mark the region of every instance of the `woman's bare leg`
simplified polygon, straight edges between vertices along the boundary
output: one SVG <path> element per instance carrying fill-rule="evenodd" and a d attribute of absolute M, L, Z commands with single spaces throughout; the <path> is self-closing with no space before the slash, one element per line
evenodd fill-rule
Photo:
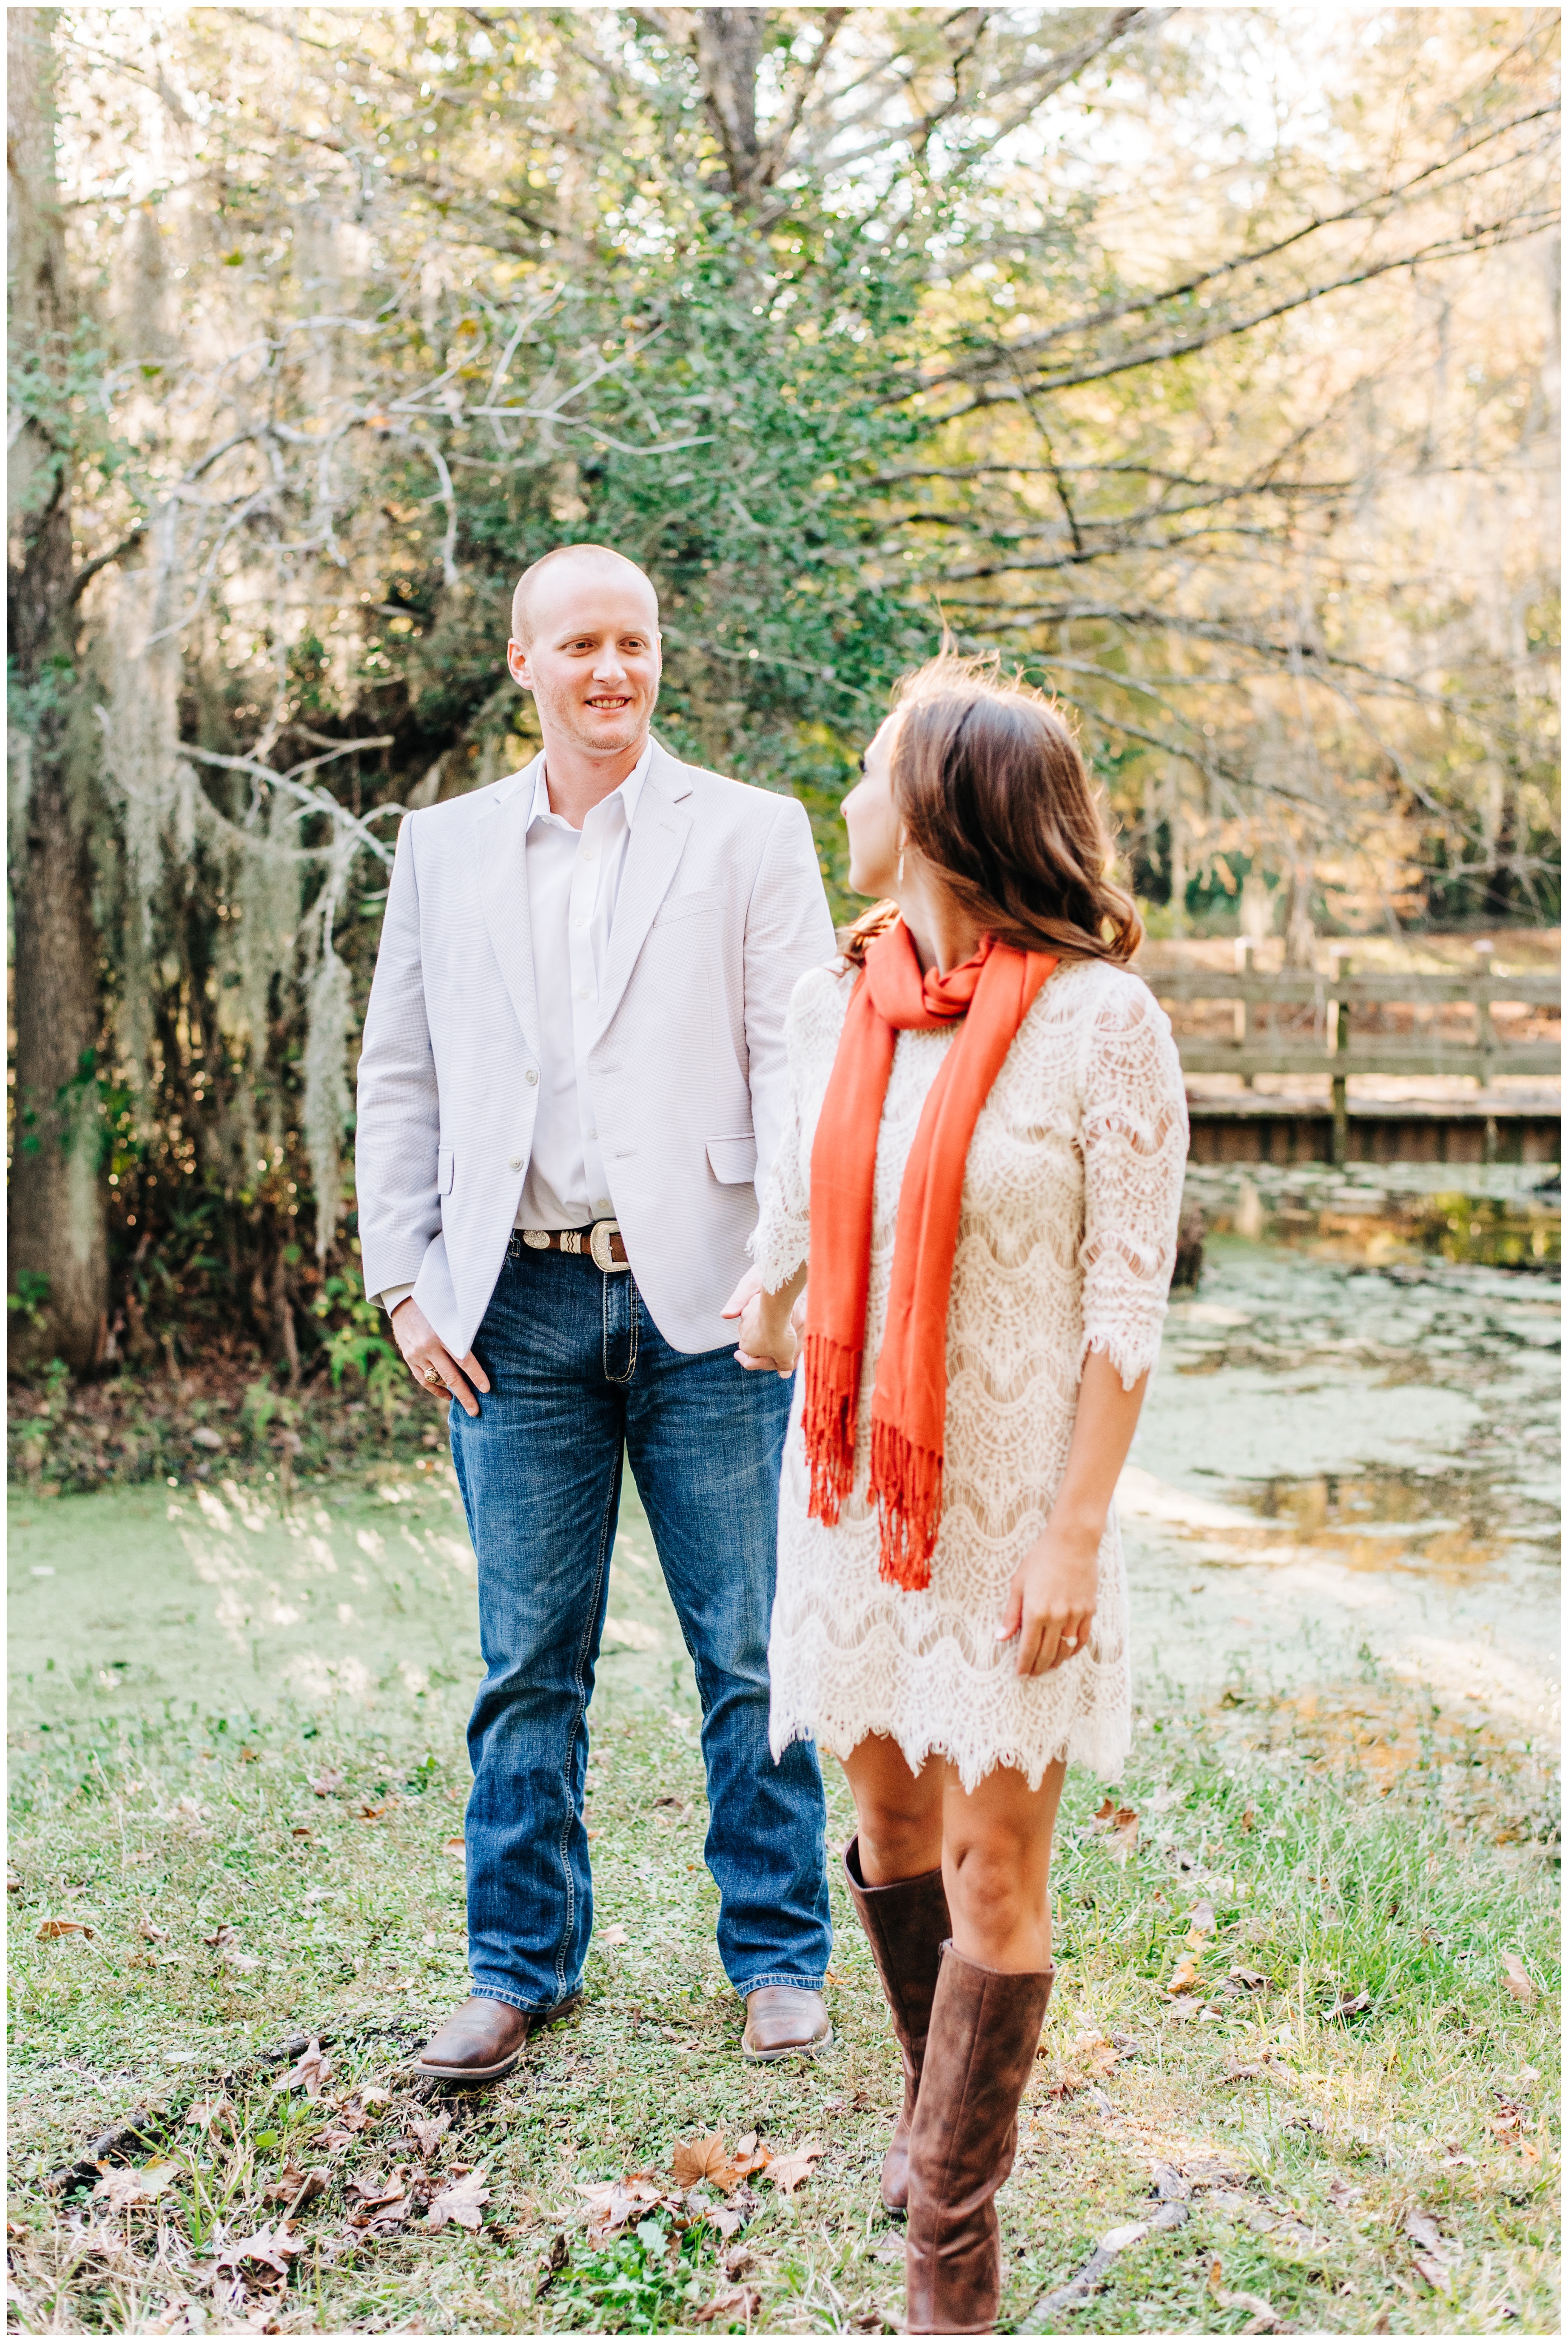
<path fill-rule="evenodd" d="M 1017 1770 L 998 1767 L 966 1793 L 954 1767 L 942 1761 L 942 1858 L 955 1948 L 964 1957 L 992 1969 L 1018 1974 L 1042 1974 L 1051 1964 L 1049 1877 L 1054 1827 L 1066 1768 L 1064 1763 L 1049 1767 L 1036 1791 Z"/>
<path fill-rule="evenodd" d="M 874 1734 L 862 1740 L 843 1762 L 855 1803 L 859 1830 L 859 1867 L 864 1885 L 874 1887 L 918 1877 L 935 1869 L 944 1863 L 944 1760 L 931 1758 L 917 1775 L 910 1768 L 895 1741 Z"/>

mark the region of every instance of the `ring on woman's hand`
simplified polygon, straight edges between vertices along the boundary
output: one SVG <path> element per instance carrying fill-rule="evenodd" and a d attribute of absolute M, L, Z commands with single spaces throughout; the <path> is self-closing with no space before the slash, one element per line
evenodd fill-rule
<path fill-rule="evenodd" d="M 432 1364 L 427 1364 L 422 1370 L 422 1377 L 427 1385 L 436 1386 L 444 1384 L 444 1377 L 439 1369 Z"/>
<path fill-rule="evenodd" d="M 1061 1647 L 1067 1652 L 1075 1652 L 1079 1646 L 1077 1637 L 1063 1637 Z"/>

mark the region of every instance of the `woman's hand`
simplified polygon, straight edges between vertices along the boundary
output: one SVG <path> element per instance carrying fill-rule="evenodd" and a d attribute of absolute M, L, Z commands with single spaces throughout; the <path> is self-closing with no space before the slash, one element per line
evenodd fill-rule
<path fill-rule="evenodd" d="M 805 1274 L 804 1265 L 778 1293 L 764 1293 L 760 1274 L 753 1270 L 740 1282 L 720 1314 L 740 1320 L 738 1346 L 734 1354 L 738 1363 L 748 1371 L 774 1371 L 785 1379 L 793 1374 L 801 1344 L 794 1319 Z"/>
<path fill-rule="evenodd" d="M 996 1635 L 998 1642 L 1018 1638 L 1016 1671 L 1020 1676 L 1043 1676 L 1088 1646 L 1097 1602 L 1099 1546 L 1104 1531 L 1104 1518 L 1059 1522 L 1054 1514 L 1042 1537 L 1025 1554 L 1014 1573 Z"/>

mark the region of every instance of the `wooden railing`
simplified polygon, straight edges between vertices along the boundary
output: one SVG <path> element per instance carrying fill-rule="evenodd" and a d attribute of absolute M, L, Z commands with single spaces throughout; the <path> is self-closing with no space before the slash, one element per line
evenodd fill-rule
<path fill-rule="evenodd" d="M 1256 1076 L 1312 1074 L 1329 1076 L 1336 1132 L 1336 1159 L 1343 1159 L 1346 1080 L 1358 1075 L 1471 1077 L 1485 1087 L 1502 1075 L 1560 1075 L 1562 1045 L 1554 1040 L 1508 1041 L 1499 1033 L 1492 1012 L 1495 1003 L 1561 1010 L 1561 975 L 1500 975 L 1488 964 L 1468 974 L 1354 974 L 1351 956 L 1339 954 L 1332 975 L 1254 973 L 1247 946 L 1242 946 L 1235 972 L 1218 970 L 1147 971 L 1147 982 L 1165 1005 L 1207 1002 L 1233 1004 L 1233 1037 L 1176 1035 L 1183 1069 L 1189 1075 L 1237 1074 L 1249 1085 Z M 1389 1006 L 1418 1008 L 1467 1006 L 1473 1013 L 1473 1041 L 1418 1030 L 1391 1036 L 1364 1031 L 1364 1011 Z M 1258 1008 L 1313 1010 L 1313 1031 L 1258 1029 Z"/>

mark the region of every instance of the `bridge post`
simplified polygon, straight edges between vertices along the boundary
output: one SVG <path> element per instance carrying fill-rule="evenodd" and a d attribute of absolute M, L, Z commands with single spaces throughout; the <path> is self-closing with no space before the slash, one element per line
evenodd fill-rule
<path fill-rule="evenodd" d="M 1348 1115 L 1346 1077 L 1342 1072 L 1330 1077 L 1333 1113 L 1332 1159 L 1335 1166 L 1343 1167 L 1348 1158 Z M 1340 1000 L 1335 1003 L 1333 1046 L 1335 1055 L 1343 1055 L 1349 1046 L 1349 1003 Z M 1333 955 L 1333 981 L 1336 985 L 1352 975 L 1353 964 L 1349 956 L 1336 950 Z"/>

